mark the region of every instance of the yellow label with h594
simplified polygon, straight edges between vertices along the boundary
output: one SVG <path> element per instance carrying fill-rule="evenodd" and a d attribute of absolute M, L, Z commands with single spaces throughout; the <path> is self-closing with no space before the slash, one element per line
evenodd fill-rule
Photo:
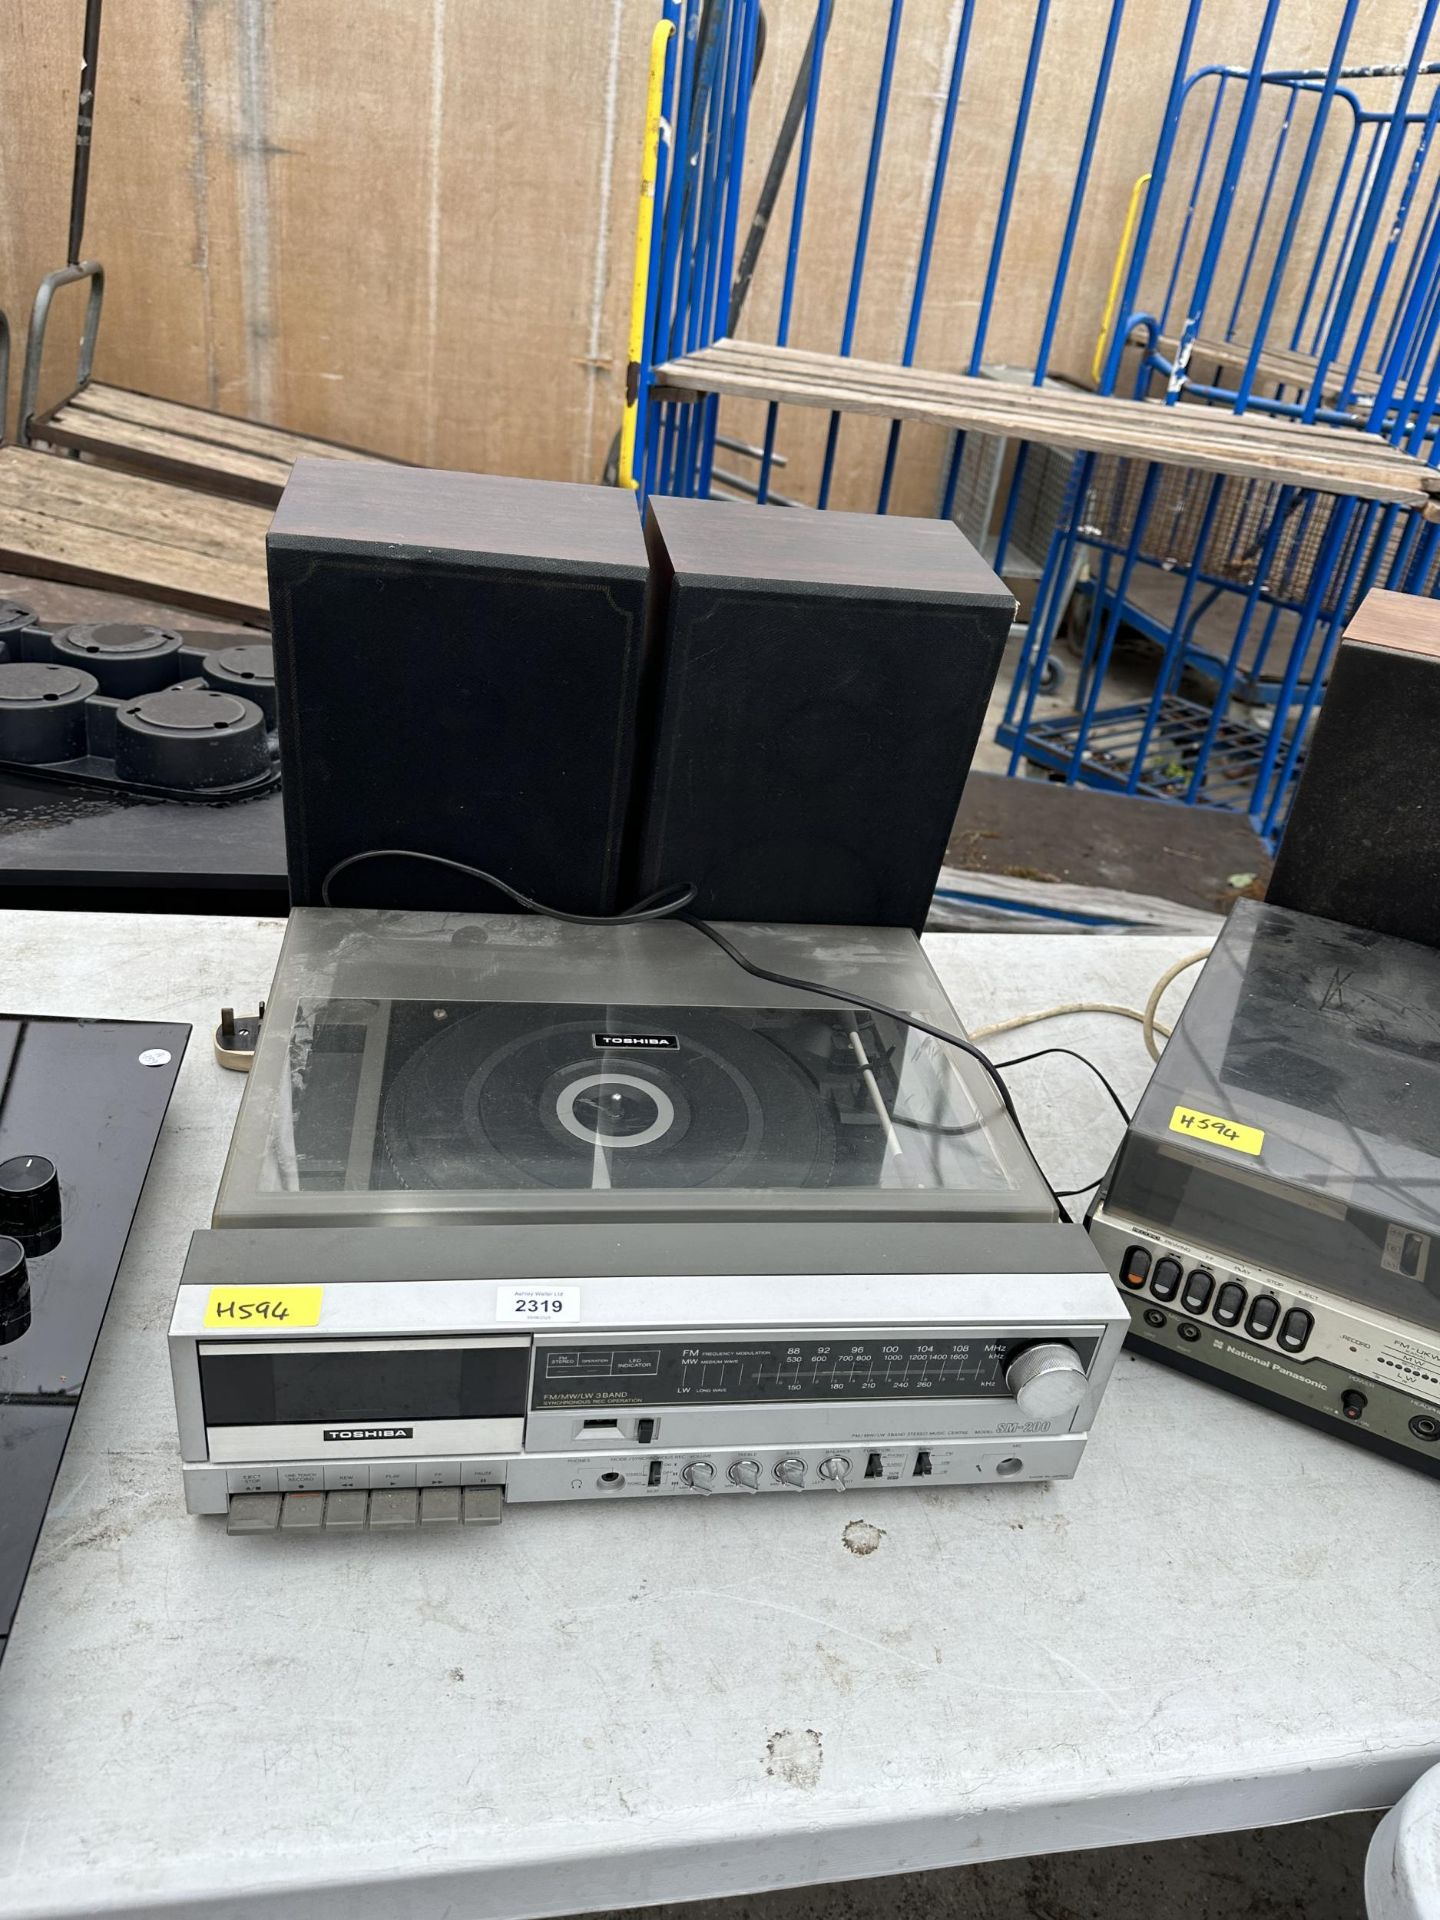
<path fill-rule="evenodd" d="M 1169 1126 L 1170 1131 L 1188 1135 L 1237 1152 L 1257 1157 L 1261 1152 L 1264 1140 L 1264 1130 L 1177 1104 L 1173 1111 Z"/>
<path fill-rule="evenodd" d="M 276 1327 L 313 1327 L 319 1324 L 324 1289 L 319 1285 L 268 1286 L 215 1286 L 209 1293 L 204 1322 L 205 1329 L 231 1330 Z"/>

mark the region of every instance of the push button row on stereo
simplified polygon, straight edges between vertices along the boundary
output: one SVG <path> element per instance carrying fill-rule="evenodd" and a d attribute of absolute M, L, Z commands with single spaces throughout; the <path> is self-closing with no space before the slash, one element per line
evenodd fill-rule
<path fill-rule="evenodd" d="M 1313 1316 L 1301 1307 L 1291 1307 L 1280 1320 L 1280 1303 L 1272 1294 L 1255 1295 L 1246 1314 L 1247 1290 L 1238 1280 L 1225 1281 L 1216 1291 L 1214 1276 L 1203 1268 L 1192 1269 L 1181 1288 L 1182 1262 L 1168 1254 L 1153 1261 L 1147 1248 L 1136 1246 L 1128 1251 L 1121 1266 L 1121 1283 L 1137 1291 L 1149 1281 L 1149 1292 L 1159 1301 L 1170 1302 L 1179 1294 L 1181 1306 L 1192 1315 L 1205 1314 L 1214 1295 L 1213 1318 L 1218 1325 L 1228 1328 L 1238 1326 L 1244 1316 L 1245 1331 L 1256 1339 L 1268 1339 L 1280 1321 L 1277 1344 L 1292 1354 L 1304 1350 L 1313 1328 Z"/>
<path fill-rule="evenodd" d="M 494 1467 L 490 1462 L 452 1460 L 419 1465 L 402 1461 L 370 1464 L 336 1463 L 274 1467 L 231 1468 L 227 1472 L 227 1492 L 231 1494 L 415 1488 L 496 1484 Z"/>
<path fill-rule="evenodd" d="M 445 1523 L 498 1524 L 502 1516 L 502 1494 L 499 1488 L 440 1487 L 423 1489 L 339 1490 L 331 1492 L 243 1493 L 230 1496 L 226 1530 L 231 1534 L 282 1531 L 384 1530 Z"/>

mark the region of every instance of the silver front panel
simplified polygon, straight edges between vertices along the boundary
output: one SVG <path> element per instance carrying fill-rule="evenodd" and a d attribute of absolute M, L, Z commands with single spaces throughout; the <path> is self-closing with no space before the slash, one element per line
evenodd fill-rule
<path fill-rule="evenodd" d="M 627 1454 L 592 1452 L 467 1460 L 419 1459 L 407 1472 L 403 1485 L 503 1488 L 506 1502 L 653 1500 L 663 1498 L 751 1497 L 752 1490 L 731 1476 L 731 1468 L 745 1462 L 756 1467 L 754 1493 L 870 1496 L 890 1490 L 1005 1484 L 1071 1477 L 1078 1467 L 1088 1436 L 1078 1431 L 1064 1435 L 1027 1435 L 1005 1441 L 978 1439 L 872 1446 L 840 1436 L 786 1445 L 648 1452 L 642 1460 Z M 333 1474 L 318 1479 L 309 1464 L 282 1462 L 259 1469 L 187 1464 L 183 1470 L 187 1510 L 194 1514 L 224 1515 L 231 1499 L 245 1493 L 332 1489 L 341 1485 L 361 1492 L 399 1485 L 392 1467 L 362 1465 L 343 1477 Z M 702 1495 L 684 1476 L 698 1461 L 712 1467 L 711 1491 Z M 837 1455 L 850 1459 L 845 1481 L 822 1478 L 821 1467 Z M 798 1461 L 804 1472 L 799 1487 L 780 1478 L 777 1470 Z M 879 1472 L 870 1473 L 871 1453 L 879 1453 Z M 917 1471 L 922 1450 L 928 1457 L 927 1470 Z"/>

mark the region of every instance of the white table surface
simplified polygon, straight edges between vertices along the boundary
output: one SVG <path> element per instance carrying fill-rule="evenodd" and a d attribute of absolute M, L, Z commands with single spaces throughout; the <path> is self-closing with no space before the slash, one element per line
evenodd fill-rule
<path fill-rule="evenodd" d="M 249 1006 L 267 988 L 281 929 L 274 922 L 15 913 L 0 917 L 6 1010 L 189 1019 L 196 1025 L 0 1680 L 0 1914 L 178 1913 L 213 1920 L 468 1920 L 582 1911 L 1283 1821 L 1395 1800 L 1440 1753 L 1440 1488 L 1423 1476 L 1130 1356 L 1122 1358 L 1077 1479 L 1052 1485 L 599 1506 L 520 1507 L 497 1529 L 420 1535 L 238 1539 L 183 1512 L 164 1333 L 189 1231 L 206 1223 L 242 1082 L 213 1066 L 207 1034 L 221 1000 Z M 1139 1003 L 1159 970 L 1192 943 L 1159 937 L 935 936 L 928 945 L 969 1024 L 1082 995 Z M 1081 1066 L 1057 1059 L 1015 1073 L 1017 1102 L 1054 1182 L 1067 1187 L 1101 1168 L 1118 1136 L 1114 1112 Z M 1087 1016 L 995 1043 L 1016 1053 L 1047 1039 L 1093 1052 L 1132 1099 L 1148 1072 L 1136 1026 Z M 879 1531 L 864 1555 L 845 1544 L 855 1520 Z"/>

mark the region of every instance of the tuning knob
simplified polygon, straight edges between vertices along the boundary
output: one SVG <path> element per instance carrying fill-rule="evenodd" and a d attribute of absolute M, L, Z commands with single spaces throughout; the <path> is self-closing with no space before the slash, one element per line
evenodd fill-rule
<path fill-rule="evenodd" d="M 0 1234 L 18 1240 L 29 1255 L 49 1252 L 59 1242 L 61 1226 L 61 1198 L 56 1165 L 45 1156 L 28 1154 L 9 1158 L 0 1164 Z"/>
<path fill-rule="evenodd" d="M 775 1468 L 776 1477 L 784 1484 L 796 1488 L 803 1487 L 806 1475 L 805 1462 L 799 1458 L 787 1457 L 779 1462 Z"/>
<path fill-rule="evenodd" d="M 751 1493 L 758 1491 L 761 1478 L 761 1469 L 758 1463 L 752 1459 L 742 1459 L 733 1463 L 728 1470 L 728 1478 L 737 1486 Z"/>
<path fill-rule="evenodd" d="M 28 1329 L 31 1322 L 31 1296 L 25 1251 L 17 1239 L 0 1236 L 0 1346 L 16 1339 Z"/>
<path fill-rule="evenodd" d="M 1043 1342 L 1021 1350 L 1012 1357 L 1005 1369 L 1006 1385 L 1024 1415 L 1037 1419 L 1051 1419 L 1073 1412 L 1079 1405 L 1086 1391 L 1086 1377 L 1080 1358 L 1069 1345 L 1061 1342 Z"/>
<path fill-rule="evenodd" d="M 716 1470 L 710 1462 L 701 1460 L 688 1463 L 682 1470 L 681 1477 L 683 1482 L 697 1492 L 711 1493 Z"/>
<path fill-rule="evenodd" d="M 851 1461 L 843 1456 L 831 1456 L 821 1461 L 818 1470 L 819 1476 L 840 1491 L 845 1491 L 851 1467 Z"/>

